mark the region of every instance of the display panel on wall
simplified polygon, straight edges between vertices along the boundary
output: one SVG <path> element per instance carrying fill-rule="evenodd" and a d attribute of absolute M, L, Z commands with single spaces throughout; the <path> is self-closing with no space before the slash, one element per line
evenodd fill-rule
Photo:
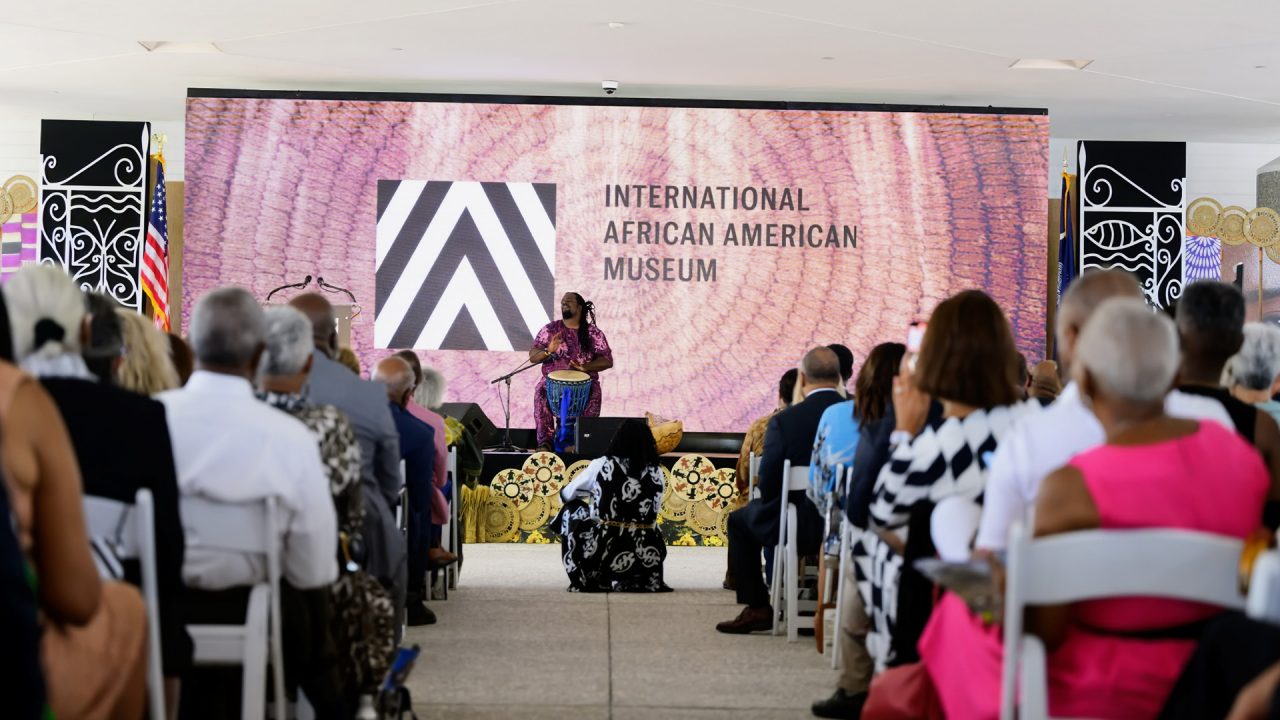
<path fill-rule="evenodd" d="M 684 421 L 685 430 L 739 432 L 773 408 L 776 379 L 816 344 L 844 343 L 862 360 L 878 342 L 901 341 L 912 321 L 925 319 L 938 302 L 964 288 L 983 288 L 1001 304 L 1027 357 L 1044 356 L 1048 119 L 1044 111 L 703 101 L 308 93 L 191 90 L 186 109 L 185 307 L 218 284 L 237 283 L 258 295 L 311 273 L 351 289 L 368 311 L 352 321 L 352 345 L 367 364 L 394 348 L 411 347 L 448 378 L 448 400 L 480 403 L 491 417 L 504 416 L 492 380 L 521 364 L 542 324 L 560 318 L 560 297 L 574 291 L 595 303 L 596 319 L 612 350 L 614 367 L 600 376 L 604 416 L 642 416 L 646 411 Z M 538 372 L 514 379 L 513 426 L 531 426 Z"/>
<path fill-rule="evenodd" d="M 1180 297 L 1186 281 L 1184 261 L 1184 213 L 1186 202 L 1186 144 L 1181 142 L 1141 142 L 1081 141 L 1078 145 L 1080 216 L 1079 262 L 1082 272 L 1099 268 L 1123 268 L 1136 276 L 1149 303 L 1158 307 L 1170 305 Z"/>
<path fill-rule="evenodd" d="M 39 218 L 39 261 L 62 266 L 82 288 L 108 294 L 123 306 L 140 311 L 142 296 L 139 286 L 139 266 L 146 228 L 147 164 L 150 142 L 150 123 L 124 122 L 43 120 L 41 126 L 42 173 Z"/>

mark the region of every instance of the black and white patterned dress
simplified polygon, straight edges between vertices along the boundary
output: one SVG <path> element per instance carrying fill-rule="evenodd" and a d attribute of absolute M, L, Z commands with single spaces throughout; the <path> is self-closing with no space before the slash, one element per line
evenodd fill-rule
<path fill-rule="evenodd" d="M 323 464 L 327 472 L 340 530 L 351 535 L 357 534 L 363 526 L 364 510 L 359 486 L 361 453 L 352 426 L 346 414 L 333 405 L 309 405 L 303 395 L 260 391 L 257 396 L 262 401 L 297 418 L 316 436 Z"/>
<path fill-rule="evenodd" d="M 659 466 L 652 465 L 635 474 L 629 471 L 625 460 L 606 456 L 596 460 L 562 491 L 568 499 L 552 526 L 560 529 L 563 565 L 570 581 L 570 590 L 580 592 L 667 592 L 671 590 L 663 580 L 663 562 L 666 556 L 665 543 L 656 523 L 664 488 L 664 478 Z M 588 494 L 592 503 L 575 496 Z"/>
<path fill-rule="evenodd" d="M 871 528 L 864 531 L 854 550 L 859 589 L 872 624 L 866 644 L 879 669 L 892 661 L 892 642 L 898 604 L 898 586 L 903 559 L 876 531 L 889 531 L 905 541 L 912 506 L 922 501 L 937 502 L 950 496 L 960 496 L 981 504 L 986 482 L 988 462 L 1000 439 L 1019 417 L 1031 411 L 1026 403 L 975 411 L 964 418 L 947 418 L 935 427 L 927 427 L 910 443 L 898 447 L 877 477 L 870 512 Z"/>
<path fill-rule="evenodd" d="M 344 560 L 345 553 L 339 551 L 340 577 L 328 588 L 333 612 L 332 635 L 342 657 L 341 671 L 353 688 L 363 691 L 373 690 L 382 679 L 395 651 L 395 608 L 388 591 L 362 569 L 352 569 Z M 302 421 L 317 439 L 322 462 L 327 473 L 340 531 L 353 541 L 362 534 L 365 514 L 360 484 L 361 451 L 348 416 L 333 405 L 309 405 L 304 395 L 259 391 L 258 399 Z"/>

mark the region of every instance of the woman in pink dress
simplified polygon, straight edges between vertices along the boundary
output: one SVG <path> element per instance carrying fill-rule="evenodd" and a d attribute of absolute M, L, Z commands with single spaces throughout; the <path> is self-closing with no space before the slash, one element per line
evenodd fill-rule
<path fill-rule="evenodd" d="M 1174 379 L 1179 356 L 1174 324 L 1136 299 L 1117 298 L 1105 301 L 1082 331 L 1073 376 L 1107 433 L 1106 444 L 1079 455 L 1044 480 L 1036 500 L 1034 532 L 1037 537 L 1088 529 L 1177 528 L 1243 539 L 1259 525 L 1271 481 L 1257 452 L 1233 433 L 1214 423 L 1175 419 L 1164 414 L 1163 400 Z M 1219 609 L 1178 600 L 1122 598 L 1028 609 L 1027 628 L 1045 640 L 1048 655 L 1049 709 L 1053 716 L 1138 719 L 1156 717 L 1194 648 L 1198 628 Z M 999 713 L 1002 654 L 1000 628 L 982 625 L 955 596 L 948 595 L 935 610 L 918 647 L 948 718 L 996 718 Z"/>
<path fill-rule="evenodd" d="M 547 324 L 538 333 L 529 354 L 530 363 L 541 363 L 543 377 L 536 384 L 533 401 L 538 446 L 549 448 L 556 432 L 558 411 L 554 413 L 548 401 L 546 391 L 546 375 L 557 370 L 575 370 L 588 373 L 592 381 L 583 417 L 598 417 L 601 411 L 602 395 L 599 373 L 613 366 L 612 351 L 603 333 L 595 323 L 594 305 L 577 293 L 571 292 L 563 296 L 561 304 L 562 319 Z"/>

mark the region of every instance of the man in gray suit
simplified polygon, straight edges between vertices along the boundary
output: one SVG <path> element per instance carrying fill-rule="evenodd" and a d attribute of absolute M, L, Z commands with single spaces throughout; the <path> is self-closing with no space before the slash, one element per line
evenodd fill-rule
<path fill-rule="evenodd" d="M 335 311 L 327 299 L 313 292 L 295 297 L 290 304 L 305 314 L 311 322 L 315 347 L 311 372 L 305 391 L 310 403 L 318 405 L 334 405 L 348 416 L 361 449 L 361 475 L 366 514 L 365 533 L 366 570 L 386 585 L 390 586 L 398 617 L 404 612 L 407 583 L 406 543 L 396 524 L 393 509 L 397 503 L 402 480 L 399 468 L 399 436 L 388 406 L 384 385 L 364 380 L 333 359 L 338 349 Z"/>

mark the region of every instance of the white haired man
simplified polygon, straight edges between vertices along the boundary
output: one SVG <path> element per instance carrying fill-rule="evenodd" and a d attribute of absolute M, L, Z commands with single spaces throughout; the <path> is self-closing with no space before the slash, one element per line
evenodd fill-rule
<path fill-rule="evenodd" d="M 327 593 L 305 591 L 326 588 L 337 579 L 337 524 L 327 476 L 314 437 L 303 423 L 256 400 L 252 384 L 265 343 L 264 313 L 256 300 L 242 288 L 221 288 L 202 297 L 191 314 L 190 339 L 196 359 L 196 370 L 184 388 L 163 392 L 157 398 L 165 404 L 181 495 L 238 503 L 275 497 L 283 525 L 282 555 L 285 651 L 289 668 L 296 669 L 298 682 L 317 708 L 338 705 L 337 659 L 328 635 Z M 189 593 L 188 622 L 242 621 L 248 588 L 265 579 L 265 568 L 259 556 L 210 551 L 188 546 L 183 573 L 189 589 L 229 592 Z M 206 698 L 184 683 L 182 713 L 210 711 L 222 695 L 209 686 Z"/>
<path fill-rule="evenodd" d="M 384 384 L 393 420 L 399 433 L 399 449 L 405 466 L 404 477 L 407 499 L 405 510 L 408 521 L 408 579 L 406 605 L 408 626 L 435 624 L 435 614 L 425 605 L 430 535 L 432 483 L 436 450 L 434 432 L 431 427 L 409 413 L 406 406 L 414 385 L 414 377 L 411 366 L 403 358 L 392 356 L 382 360 L 375 368 L 372 380 Z"/>

